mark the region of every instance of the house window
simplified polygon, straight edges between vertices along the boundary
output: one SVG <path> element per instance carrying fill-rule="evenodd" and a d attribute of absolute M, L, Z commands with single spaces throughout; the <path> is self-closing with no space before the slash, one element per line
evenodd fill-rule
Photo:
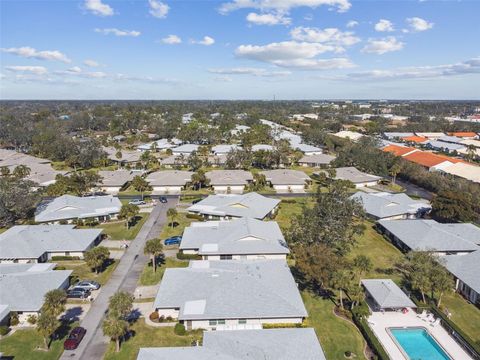
<path fill-rule="evenodd" d="M 247 324 L 247 320 L 245 319 L 239 319 L 238 322 L 238 324 Z"/>
<path fill-rule="evenodd" d="M 217 324 L 220 325 L 225 325 L 225 320 L 217 320 Z"/>
<path fill-rule="evenodd" d="M 70 252 L 66 251 L 65 254 L 65 256 L 70 256 Z"/>
<path fill-rule="evenodd" d="M 215 320 L 209 320 L 209 326 L 213 326 L 217 325 L 217 321 Z"/>
<path fill-rule="evenodd" d="M 230 260 L 232 259 L 232 255 L 220 255 L 220 260 Z"/>

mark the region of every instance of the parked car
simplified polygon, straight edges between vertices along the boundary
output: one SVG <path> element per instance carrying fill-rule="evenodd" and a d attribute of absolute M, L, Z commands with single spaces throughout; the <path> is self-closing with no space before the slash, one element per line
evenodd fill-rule
<path fill-rule="evenodd" d="M 100 284 L 98 282 L 89 280 L 83 280 L 85 281 L 81 281 L 75 284 L 75 289 L 80 288 L 88 290 L 97 290 L 100 288 Z"/>
<path fill-rule="evenodd" d="M 145 201 L 138 199 L 134 199 L 136 200 L 132 200 L 128 203 L 131 205 L 145 205 L 146 203 Z"/>
<path fill-rule="evenodd" d="M 83 338 L 86 332 L 86 329 L 82 327 L 75 327 L 70 333 L 68 338 L 65 340 L 64 345 L 64 349 L 67 350 L 75 350 L 78 346 Z"/>
<path fill-rule="evenodd" d="M 161 196 L 159 199 L 161 203 L 167 203 L 168 201 L 166 197 L 165 196 Z"/>
<path fill-rule="evenodd" d="M 67 291 L 67 298 L 76 298 L 83 299 L 87 298 L 90 294 L 90 290 L 85 289 L 81 288 L 75 288 L 74 286 L 74 288 Z"/>
<path fill-rule="evenodd" d="M 180 236 L 174 236 L 167 238 L 164 242 L 165 245 L 179 245 L 181 243 L 182 237 Z"/>

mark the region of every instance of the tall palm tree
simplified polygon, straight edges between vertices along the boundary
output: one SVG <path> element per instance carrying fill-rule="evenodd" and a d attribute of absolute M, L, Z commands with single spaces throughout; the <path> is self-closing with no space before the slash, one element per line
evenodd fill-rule
<path fill-rule="evenodd" d="M 145 245 L 144 250 L 144 254 L 146 255 L 150 255 L 154 272 L 156 272 L 156 260 L 158 256 L 162 253 L 163 247 L 163 246 L 160 239 L 156 238 L 150 240 L 148 240 Z"/>
<path fill-rule="evenodd" d="M 108 316 L 104 321 L 102 327 L 104 334 L 114 340 L 116 344 L 116 352 L 120 352 L 120 341 L 123 336 L 127 333 L 128 329 L 128 322 L 124 320 L 110 316 Z"/>
<path fill-rule="evenodd" d="M 167 216 L 171 219 L 171 223 L 170 223 L 173 229 L 174 221 L 174 220 L 178 214 L 177 210 L 174 208 L 169 208 L 167 211 Z"/>

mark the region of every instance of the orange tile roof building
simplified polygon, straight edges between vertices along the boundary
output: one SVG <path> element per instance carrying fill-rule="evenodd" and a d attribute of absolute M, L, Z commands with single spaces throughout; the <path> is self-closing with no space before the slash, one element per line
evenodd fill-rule
<path fill-rule="evenodd" d="M 453 136 L 465 138 L 473 138 L 477 137 L 477 134 L 474 132 L 451 132 L 447 135 Z"/>
<path fill-rule="evenodd" d="M 418 136 L 414 135 L 416 136 L 411 136 L 402 138 L 404 141 L 409 142 L 419 143 L 420 144 L 428 141 L 429 139 L 425 137 Z"/>
<path fill-rule="evenodd" d="M 398 145 L 391 144 L 383 148 L 383 151 L 392 153 L 393 155 L 398 156 L 402 156 L 402 157 L 413 152 L 420 151 L 416 149 L 411 147 L 398 146 Z"/>

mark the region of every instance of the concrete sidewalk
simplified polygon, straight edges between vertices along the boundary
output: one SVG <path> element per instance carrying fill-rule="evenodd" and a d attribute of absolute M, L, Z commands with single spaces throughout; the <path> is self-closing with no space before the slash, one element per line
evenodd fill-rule
<path fill-rule="evenodd" d="M 149 258 L 143 254 L 143 249 L 146 241 L 158 236 L 167 219 L 166 213 L 168 208 L 175 207 L 178 202 L 178 198 L 172 199 L 166 204 L 161 203 L 155 206 L 149 218 L 142 227 L 137 236 L 131 243 L 129 247 L 125 252 L 113 274 L 96 299 L 80 325 L 85 328 L 87 332 L 79 347 L 73 351 L 64 351 L 60 359 L 64 360 L 72 358 L 90 360 L 102 360 L 109 342 L 109 339 L 104 336 L 101 326 L 108 309 L 108 302 L 110 297 L 119 290 L 133 293 L 137 285 L 138 280 L 145 264 Z"/>

